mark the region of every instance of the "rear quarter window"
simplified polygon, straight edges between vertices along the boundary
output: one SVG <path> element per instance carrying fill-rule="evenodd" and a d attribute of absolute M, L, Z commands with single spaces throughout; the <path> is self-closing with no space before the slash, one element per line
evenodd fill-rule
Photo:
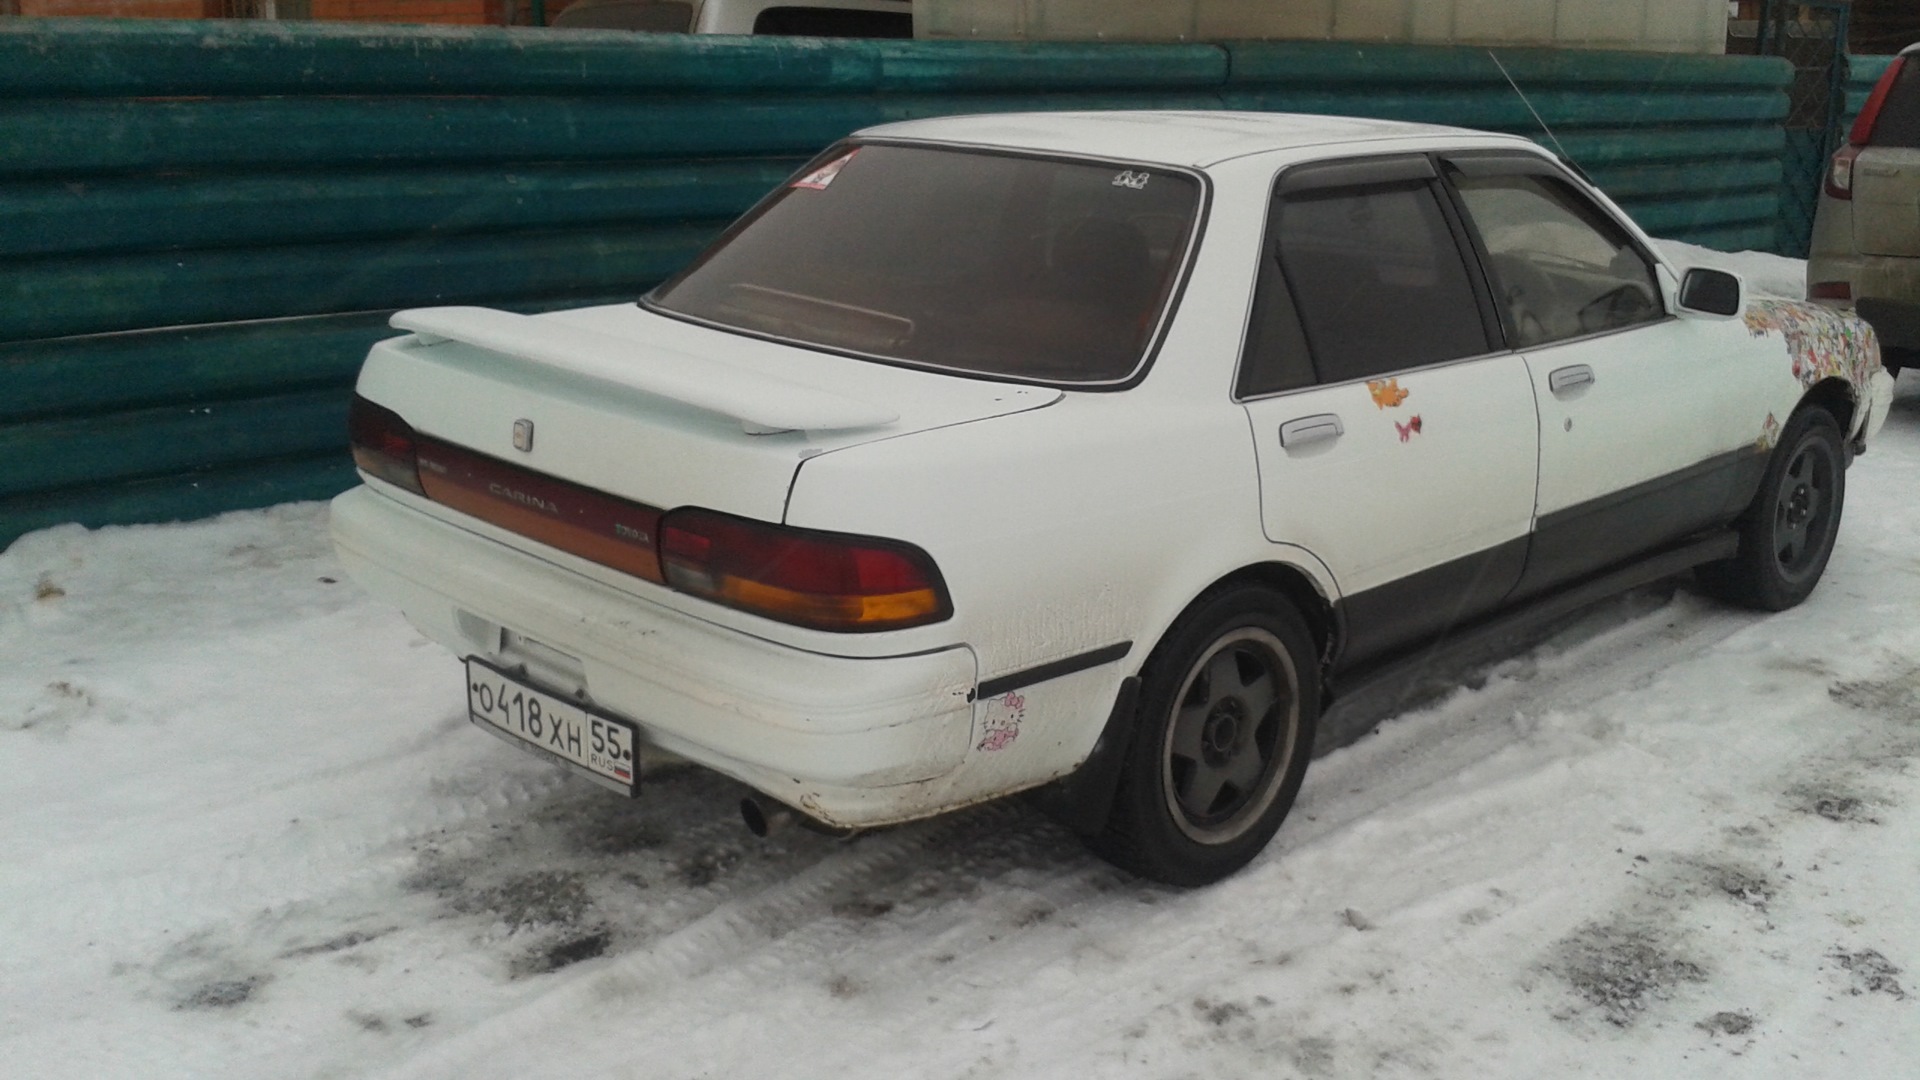
<path fill-rule="evenodd" d="M 1920 149 L 1920 56 L 1913 56 L 1903 63 L 1874 126 L 1871 144 L 1875 146 Z"/>

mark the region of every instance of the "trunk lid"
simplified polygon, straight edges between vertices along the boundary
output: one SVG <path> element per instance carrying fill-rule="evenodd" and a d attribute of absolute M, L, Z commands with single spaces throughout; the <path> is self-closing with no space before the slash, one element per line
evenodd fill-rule
<path fill-rule="evenodd" d="M 540 474 L 662 509 L 691 504 L 768 521 L 782 521 L 793 474 L 804 459 L 831 450 L 1043 407 L 1062 397 L 1057 389 L 962 378 L 807 350 L 665 318 L 630 303 L 528 316 L 472 308 L 428 309 L 397 314 L 393 323 L 416 333 L 375 344 L 359 379 L 359 394 L 397 413 L 420 434 Z"/>
<path fill-rule="evenodd" d="M 1920 148 L 1873 145 L 1862 150 L 1853 167 L 1854 232 L 1856 245 L 1863 254 L 1879 256 L 1920 257 Z"/>
<path fill-rule="evenodd" d="M 1876 113 L 1864 120 L 1871 133 L 1869 143 L 1861 149 L 1853 165 L 1852 191 L 1855 245 L 1865 255 L 1908 257 L 1920 256 L 1920 64 L 1911 56 L 1889 73 L 1890 83 Z"/>

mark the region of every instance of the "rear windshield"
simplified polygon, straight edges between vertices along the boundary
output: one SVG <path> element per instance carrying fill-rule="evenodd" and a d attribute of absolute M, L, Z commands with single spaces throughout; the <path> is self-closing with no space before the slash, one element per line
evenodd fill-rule
<path fill-rule="evenodd" d="M 1872 144 L 1876 146 L 1906 148 L 1920 148 L 1920 56 L 1913 56 L 1903 63 L 1873 128 Z"/>
<path fill-rule="evenodd" d="M 1062 383 L 1124 381 L 1138 368 L 1160 322 L 1189 246 L 1201 198 L 1200 183 L 1188 174 L 1154 168 L 890 145 L 837 147 L 759 207 L 684 271 L 648 297 L 651 307 L 721 326 L 831 350 L 975 374 Z"/>

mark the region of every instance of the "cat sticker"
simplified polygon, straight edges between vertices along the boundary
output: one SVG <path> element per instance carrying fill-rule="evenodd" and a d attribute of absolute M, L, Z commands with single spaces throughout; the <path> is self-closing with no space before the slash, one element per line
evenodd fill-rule
<path fill-rule="evenodd" d="M 1399 407 L 1410 395 L 1410 391 L 1400 388 L 1397 378 L 1384 380 L 1369 380 L 1366 385 L 1377 408 L 1381 410 L 1392 407 Z"/>

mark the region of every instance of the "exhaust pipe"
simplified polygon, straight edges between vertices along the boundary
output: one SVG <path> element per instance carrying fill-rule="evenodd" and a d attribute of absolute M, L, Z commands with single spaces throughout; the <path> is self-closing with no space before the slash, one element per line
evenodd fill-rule
<path fill-rule="evenodd" d="M 740 809 L 745 825 L 754 836 L 764 839 L 794 823 L 796 815 L 792 809 L 784 804 L 754 796 L 747 796 L 740 801 Z"/>

